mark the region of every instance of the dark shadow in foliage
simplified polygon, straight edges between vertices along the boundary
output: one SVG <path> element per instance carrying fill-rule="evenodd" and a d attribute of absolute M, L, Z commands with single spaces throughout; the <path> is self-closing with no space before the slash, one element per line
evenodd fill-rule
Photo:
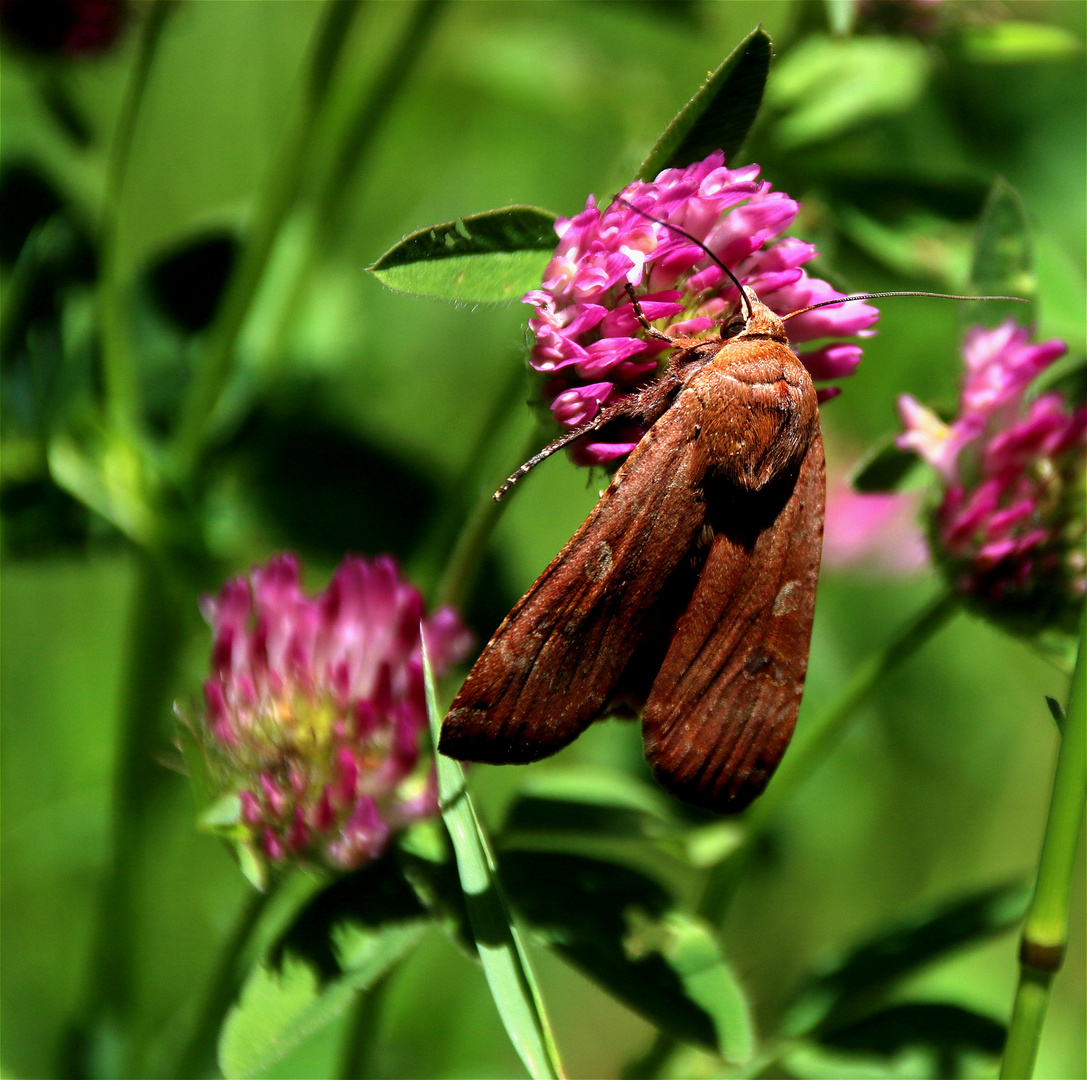
<path fill-rule="evenodd" d="M 634 808 L 573 799 L 521 794 L 511 806 L 503 824 L 503 833 L 568 832 L 582 835 L 607 836 L 631 836 L 644 837 L 652 831 L 653 821 L 647 812 Z"/>
<path fill-rule="evenodd" d="M 233 233 L 221 231 L 188 240 L 184 245 L 160 258 L 151 268 L 148 275 L 151 294 L 164 315 L 181 332 L 190 334 L 205 330 L 215 318 L 223 292 L 237 258 L 239 245 Z"/>
<path fill-rule="evenodd" d="M 718 1044 L 713 1018 L 688 996 L 680 979 L 657 950 L 635 955 L 629 946 L 635 919 L 660 920 L 674 908 L 674 901 L 660 885 L 636 871 L 618 864 L 566 854 L 509 851 L 499 854 L 499 875 L 511 904 L 528 925 L 544 937 L 555 950 L 621 1000 L 683 1040 L 711 1048 Z"/>
<path fill-rule="evenodd" d="M 871 217 L 888 222 L 893 222 L 905 215 L 921 211 L 935 213 L 952 221 L 975 223 L 989 191 L 985 184 L 964 179 L 948 183 L 930 182 L 918 179 L 902 180 L 881 176 L 873 179 L 838 179 L 833 182 L 833 191 L 840 200 L 855 207 Z"/>
<path fill-rule="evenodd" d="M 92 539 L 120 543 L 120 534 L 48 478 L 34 478 L 24 481 L 5 481 L 0 490 L 0 514 L 3 520 L 3 549 L 5 556 L 22 559 L 39 559 L 53 556 L 60 552 L 84 551 Z"/>
<path fill-rule="evenodd" d="M 475 956 L 476 950 L 468 910 L 456 865 L 451 858 L 442 862 L 436 862 L 405 852 L 399 852 L 398 860 L 405 877 L 411 884 L 423 905 L 437 919 L 448 936 L 468 955 Z"/>
<path fill-rule="evenodd" d="M 822 1035 L 819 1042 L 839 1050 L 890 1057 L 912 1048 L 920 1048 L 932 1051 L 934 1063 L 932 1076 L 948 1080 L 969 1075 L 968 1070 L 977 1064 L 969 1058 L 977 1054 L 995 1058 L 1001 1053 L 1006 1039 L 1006 1027 L 990 1017 L 956 1005 L 943 1003 L 907 1003 L 889 1007 L 858 1021 Z"/>
<path fill-rule="evenodd" d="M 14 264 L 32 230 L 62 208 L 62 201 L 55 189 L 33 166 L 18 161 L 4 164 L 0 172 L 0 264 L 8 268 Z"/>
<path fill-rule="evenodd" d="M 366 440 L 329 412 L 316 383 L 283 386 L 274 396 L 258 402 L 223 453 L 237 460 L 258 502 L 292 547 L 337 562 L 347 550 L 369 554 L 390 553 L 402 559 L 415 548 L 438 494 L 434 484 Z"/>
<path fill-rule="evenodd" d="M 1023 917 L 1030 898 L 1030 889 L 1016 882 L 990 888 L 929 909 L 858 946 L 802 990 L 786 1022 L 787 1034 L 835 1030 L 862 1014 L 897 981 L 952 950 L 973 944 L 1015 927 Z"/>
<path fill-rule="evenodd" d="M 323 983 L 330 983 L 344 974 L 334 951 L 333 930 L 337 924 L 352 923 L 374 931 L 389 924 L 413 921 L 426 916 L 426 911 L 416 894 L 405 880 L 394 857 L 388 852 L 384 857 L 346 876 L 323 890 L 300 911 L 291 926 L 270 951 L 269 960 L 275 967 L 282 968 L 287 953 L 303 959 L 314 968 Z"/>

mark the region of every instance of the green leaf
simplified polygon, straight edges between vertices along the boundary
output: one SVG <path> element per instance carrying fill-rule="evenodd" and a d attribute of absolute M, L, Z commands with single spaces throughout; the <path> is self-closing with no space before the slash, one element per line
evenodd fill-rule
<path fill-rule="evenodd" d="M 563 1073 L 555 1042 L 526 950 L 506 904 L 488 840 L 477 817 L 466 786 L 464 771 L 459 762 L 436 754 L 436 770 L 443 817 L 453 845 L 463 894 L 478 954 L 496 1006 L 510 1039 L 532 1077 L 563 1077 Z M 433 742 L 438 743 L 442 717 L 437 707 L 432 671 L 424 649 L 424 669 L 428 712 Z"/>
<path fill-rule="evenodd" d="M 529 775 L 507 811 L 499 841 L 502 846 L 575 850 L 590 854 L 600 854 L 602 845 L 615 855 L 615 841 L 642 844 L 649 840 L 692 866 L 704 868 L 722 860 L 743 842 L 745 826 L 736 820 L 718 819 L 699 824 L 674 813 L 673 804 L 658 790 L 633 777 L 610 769 L 576 767 Z"/>
<path fill-rule="evenodd" d="M 907 111 L 917 102 L 928 78 L 929 56 L 923 44 L 909 38 L 869 37 L 838 39 L 814 35 L 803 41 L 779 61 L 767 86 L 766 105 L 785 113 L 774 127 L 774 138 L 780 149 L 790 150 L 835 136 L 871 118 Z"/>
<path fill-rule="evenodd" d="M 746 1062 L 754 1051 L 754 1034 L 750 1012 L 742 989 L 722 956 L 713 934 L 705 924 L 679 908 L 665 889 L 639 871 L 608 861 L 554 852 L 504 851 L 500 857 L 501 873 L 512 903 L 525 920 L 552 948 L 628 1006 L 674 1037 L 715 1051 L 735 1062 Z"/>
<path fill-rule="evenodd" d="M 768 34 L 759 27 L 747 36 L 712 74 L 670 123 L 638 170 L 636 179 L 652 181 L 662 169 L 688 166 L 720 148 L 730 164 L 739 152 L 759 110 L 772 58 L 772 42 Z"/>
<path fill-rule="evenodd" d="M 866 494 L 894 492 L 909 488 L 918 475 L 925 471 L 925 464 L 914 454 L 900 449 L 895 443 L 898 434 L 892 432 L 873 445 L 851 471 L 848 480 L 854 491 Z"/>
<path fill-rule="evenodd" d="M 916 208 L 898 216 L 892 225 L 854 208 L 843 204 L 837 208 L 837 219 L 844 233 L 864 251 L 894 271 L 929 282 L 938 281 L 950 291 L 961 291 L 969 269 L 973 236 L 969 227 L 922 208 Z"/>
<path fill-rule="evenodd" d="M 926 909 L 903 923 L 882 932 L 860 944 L 815 977 L 801 991 L 782 1024 L 786 1034 L 795 1035 L 832 1029 L 841 1016 L 852 1012 L 905 977 L 951 951 L 1011 929 L 1020 922 L 1030 900 L 1031 888 L 1018 884 L 1004 884 Z"/>
<path fill-rule="evenodd" d="M 1025 21 L 1009 20 L 965 27 L 961 43 L 966 56 L 971 61 L 979 63 L 1020 63 L 1061 60 L 1077 56 L 1084 51 L 1084 40 L 1061 26 Z"/>
<path fill-rule="evenodd" d="M 370 987 L 416 944 L 430 920 L 392 857 L 386 857 L 326 888 L 305 906 L 263 962 L 248 976 L 239 1000 L 227 1016 L 219 1041 L 219 1065 L 226 1077 L 253 1076 L 279 1061 L 303 1040 L 349 1008 L 358 993 Z"/>
<path fill-rule="evenodd" d="M 856 1080 L 919 1080 L 930 1075 L 931 1056 L 922 1049 L 912 1049 L 894 1058 L 845 1052 L 807 1041 L 799 1041 L 788 1046 L 780 1061 L 785 1070 L 784 1075 L 802 1080 L 841 1080 L 844 1076 Z"/>
<path fill-rule="evenodd" d="M 386 286 L 400 292 L 463 303 L 501 303 L 519 299 L 526 292 L 539 286 L 542 273 L 556 244 L 553 213 L 531 206 L 513 206 L 469 216 L 416 231 L 387 251 L 368 269 Z"/>
<path fill-rule="evenodd" d="M 998 177 L 990 190 L 983 208 L 977 232 L 970 281 L 972 289 L 980 294 L 1022 296 L 1033 301 L 1037 292 L 1037 281 L 1033 269 L 1033 249 L 1031 229 L 1026 209 L 1017 191 L 1002 178 Z M 1029 317 L 1029 310 L 1018 304 L 989 302 L 978 313 L 990 326 L 1011 315 L 1022 321 Z"/>

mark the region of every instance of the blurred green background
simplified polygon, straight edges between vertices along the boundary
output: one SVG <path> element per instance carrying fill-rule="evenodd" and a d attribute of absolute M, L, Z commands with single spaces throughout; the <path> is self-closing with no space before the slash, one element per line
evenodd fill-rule
<path fill-rule="evenodd" d="M 386 103 L 322 228 L 309 232 L 327 149 L 319 137 L 243 336 L 212 453 L 198 524 L 212 558 L 188 576 L 183 660 L 160 715 L 147 715 L 149 792 L 141 834 L 136 1000 L 147 1075 L 162 1075 L 247 888 L 225 848 L 194 830 L 191 792 L 173 764 L 168 701 L 197 695 L 210 641 L 196 614 L 197 592 L 287 546 L 302 553 L 315 589 L 346 550 L 395 553 L 423 588 L 433 587 L 460 504 L 451 505 L 484 428 L 494 434 L 467 495 L 482 497 L 519 461 L 535 420 L 508 387 L 525 354 L 527 307 L 457 307 L 386 291 L 363 269 L 410 230 L 515 202 L 569 214 L 625 185 L 665 124 L 736 43 L 761 21 L 778 51 L 762 113 L 740 158 L 804 204 L 797 232 L 820 244 L 822 273 L 845 289 L 962 289 L 984 195 L 999 174 L 1019 190 L 1034 226 L 1038 332 L 1085 351 L 1085 12 L 1081 2 L 903 4 L 832 40 L 829 23 L 842 4 L 778 3 L 451 3 L 427 9 L 400 91 Z M 108 151 L 149 4 L 137 4 L 117 46 L 97 58 L 48 59 L 7 44 L 3 58 L 0 255 L 4 287 L 2 672 L 3 1075 L 54 1076 L 66 1030 L 86 995 L 95 904 L 109 847 L 109 797 L 137 559 L 121 531 L 56 485 L 45 460 L 49 440 L 88 430 L 97 393 L 96 290 L 103 261 L 101 229 L 115 223 L 114 269 L 151 432 L 167 432 L 236 246 L 275 160 L 324 4 L 291 0 L 224 4 L 196 0 L 171 10 L 147 84 L 119 200 L 104 206 Z M 1065 698 L 1067 676 L 1027 646 L 962 615 L 882 687 L 798 797 L 741 884 L 723 933 L 728 953 L 768 1030 L 811 967 L 920 904 L 1034 873 L 1057 741 L 1042 695 Z M 522 1076 L 479 971 L 435 931 L 392 979 L 373 1061 L 380 1076 Z M 889 300 L 858 373 L 823 411 L 831 468 L 843 468 L 894 426 L 898 393 L 952 406 L 961 369 L 959 305 Z M 469 614 L 482 641 L 595 502 L 598 485 L 558 456 L 524 481 L 497 528 Z M 930 570 L 899 580 L 832 566 L 821 582 L 802 726 L 938 587 Z M 541 949 L 539 973 L 571 1076 L 614 1076 L 652 1040 L 651 1027 Z M 960 1003 L 1005 1022 L 1016 981 L 1016 936 L 1012 932 L 921 971 L 898 995 Z M 1084 871 L 1081 845 L 1070 950 L 1054 991 L 1037 1076 L 1084 1077 Z M 374 82 L 417 7 L 375 2 L 355 19 L 323 132 L 329 133 Z M 534 771 L 584 764 L 643 771 L 636 729 L 607 722 Z M 268 1076 L 332 1075 L 344 1029 L 337 1023 L 316 1034 Z M 525 770 L 479 767 L 472 780 L 486 818 L 497 825 Z M 32 236 L 44 247 L 30 300 L 14 304 L 19 254 Z"/>

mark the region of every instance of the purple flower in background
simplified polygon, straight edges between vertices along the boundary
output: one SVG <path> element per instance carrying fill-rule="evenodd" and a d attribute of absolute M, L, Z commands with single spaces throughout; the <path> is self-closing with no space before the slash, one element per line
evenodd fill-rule
<path fill-rule="evenodd" d="M 845 473 L 827 477 L 825 524 L 823 536 L 822 563 L 824 568 L 865 568 L 880 574 L 905 575 L 917 571 L 926 563 L 927 554 L 922 533 L 917 523 L 918 493 L 863 493 L 854 491 Z"/>
<path fill-rule="evenodd" d="M 465 655 L 470 636 L 451 608 L 424 618 L 423 599 L 390 558 L 345 557 L 325 591 L 310 599 L 300 588 L 298 559 L 288 553 L 227 582 L 216 597 L 205 597 L 201 608 L 214 633 L 210 675 L 204 685 L 204 711 L 196 730 L 214 799 L 234 805 L 228 832 L 259 865 L 297 861 L 351 870 L 381 855 L 391 834 L 438 809 L 432 769 L 419 769 L 419 738 L 427 722 L 421 653 L 421 630 L 436 674 Z"/>
<path fill-rule="evenodd" d="M 957 589 L 1023 633 L 1050 626 L 1076 629 L 1085 591 L 1084 452 L 1087 447 L 1087 406 L 1071 407 L 1060 392 L 1048 391 L 1030 399 L 1028 389 L 1033 380 L 1067 350 L 1062 340 L 1032 343 L 1028 331 L 1010 319 L 992 330 L 977 326 L 968 332 L 963 349 L 966 368 L 958 415 L 949 426 L 910 396 L 900 398 L 899 411 L 906 430 L 897 440 L 899 447 L 915 452 L 938 471 L 945 487 L 931 523 L 931 545 Z"/>
<path fill-rule="evenodd" d="M 107 51 L 120 36 L 130 15 L 129 4 L 124 0 L 0 0 L 0 26 L 6 39 L 29 51 L 43 56 L 62 55 L 72 58 L 97 55 Z"/>
<path fill-rule="evenodd" d="M 655 377 L 667 344 L 644 338 L 624 286 L 635 285 L 646 317 L 671 336 L 693 336 L 709 330 L 739 301 L 736 288 L 696 244 L 616 201 L 601 212 L 590 195 L 584 210 L 572 219 L 558 218 L 555 227 L 560 239 L 540 288 L 523 297 L 538 310 L 529 323 L 537 339 L 529 363 L 547 377 L 545 397 L 557 422 L 569 431 L 595 417 L 601 408 L 644 386 Z M 620 194 L 633 205 L 696 236 L 771 309 L 781 314 L 843 295 L 802 269 L 817 253 L 813 245 L 780 235 L 796 218 L 799 204 L 758 177 L 758 165 L 729 170 L 720 151 L 687 168 L 664 170 L 653 183 L 635 181 Z M 829 338 L 870 335 L 879 311 L 870 305 L 858 302 L 799 315 L 787 325 L 793 345 Z M 856 343 L 834 342 L 798 354 L 817 381 L 836 380 L 853 374 L 862 352 Z M 634 425 L 595 433 L 578 445 L 575 456 L 581 464 L 601 464 L 627 455 L 643 433 Z M 838 391 L 830 387 L 820 392 L 824 400 Z"/>

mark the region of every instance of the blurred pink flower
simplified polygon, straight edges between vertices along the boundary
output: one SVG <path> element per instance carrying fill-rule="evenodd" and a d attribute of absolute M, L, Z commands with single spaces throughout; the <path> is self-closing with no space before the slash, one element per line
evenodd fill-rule
<path fill-rule="evenodd" d="M 590 195 L 584 210 L 573 218 L 555 221 L 560 240 L 539 288 L 523 297 L 538 310 L 529 323 L 537 339 L 529 363 L 548 378 L 544 394 L 558 423 L 569 431 L 597 415 L 600 409 L 653 380 L 668 344 L 644 338 L 624 287 L 628 282 L 638 288 L 640 305 L 648 319 L 673 336 L 694 335 L 710 330 L 738 301 L 737 289 L 695 243 L 615 201 L 601 212 Z M 780 235 L 795 219 L 799 204 L 758 177 L 758 165 L 729 170 L 720 151 L 686 168 L 664 170 L 653 183 L 635 181 L 620 194 L 633 205 L 696 236 L 773 310 L 783 314 L 842 294 L 801 268 L 818 254 L 813 245 Z M 788 324 L 793 344 L 843 336 L 868 336 L 880 313 L 873 306 L 856 302 L 800 315 Z M 852 374 L 862 352 L 856 343 L 834 342 L 799 354 L 816 380 L 836 380 Z M 643 432 L 632 425 L 624 430 L 599 431 L 576 448 L 581 464 L 599 464 L 620 458 L 631 450 Z"/>
<path fill-rule="evenodd" d="M 918 520 L 919 498 L 917 493 L 861 493 L 854 491 L 843 472 L 834 477 L 828 476 L 822 562 L 826 568 L 866 568 L 888 574 L 909 574 L 921 568 L 927 562 L 927 550 Z"/>
<path fill-rule="evenodd" d="M 196 729 L 216 796 L 237 795 L 238 813 L 230 834 L 263 863 L 312 862 L 347 870 L 379 857 L 392 833 L 438 809 L 432 769 L 419 772 L 420 736 L 427 722 L 420 643 L 421 629 L 436 674 L 465 655 L 470 637 L 456 613 L 445 608 L 424 619 L 423 599 L 388 556 L 372 560 L 347 555 L 324 591 L 311 599 L 301 592 L 297 557 L 286 553 L 225 584 L 217 597 L 204 597 L 201 608 L 214 633 L 210 675 L 204 685 L 204 712 Z"/>
<path fill-rule="evenodd" d="M 958 415 L 949 426 L 911 397 L 900 397 L 899 410 L 906 432 L 897 439 L 899 447 L 915 452 L 938 471 L 945 487 L 930 528 L 933 550 L 960 592 L 977 600 L 987 611 L 1029 633 L 1051 624 L 1076 629 L 1085 589 L 1084 452 L 1087 447 L 1087 406 L 1071 407 L 1060 393 L 1050 391 L 1028 400 L 1030 382 L 1067 351 L 1063 341 L 1031 343 L 1028 331 L 1011 320 L 992 330 L 977 326 L 969 331 L 964 344 L 965 374 Z"/>

